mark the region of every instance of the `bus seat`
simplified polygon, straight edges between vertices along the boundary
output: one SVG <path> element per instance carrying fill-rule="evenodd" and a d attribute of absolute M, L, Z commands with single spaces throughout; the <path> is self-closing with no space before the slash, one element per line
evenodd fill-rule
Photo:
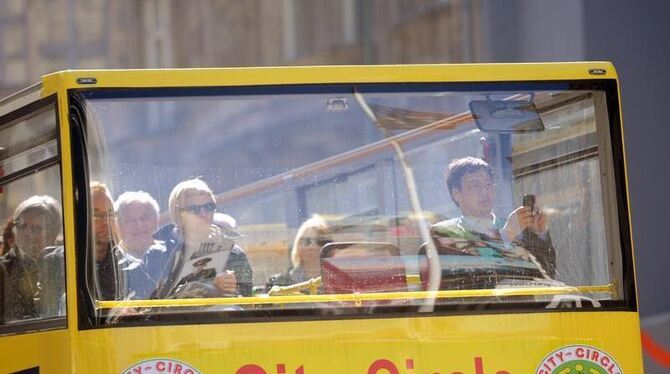
<path fill-rule="evenodd" d="M 325 245 L 320 251 L 323 291 L 328 294 L 390 292 L 407 290 L 407 284 L 405 264 L 398 247 L 389 243 L 379 242 L 337 242 Z"/>

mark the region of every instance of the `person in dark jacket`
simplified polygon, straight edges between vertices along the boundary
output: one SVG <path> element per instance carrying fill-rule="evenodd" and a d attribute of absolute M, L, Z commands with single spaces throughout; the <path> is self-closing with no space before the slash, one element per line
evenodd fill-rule
<path fill-rule="evenodd" d="M 53 246 L 62 229 L 62 221 L 58 203 L 54 198 L 44 195 L 35 195 L 25 200 L 16 208 L 12 218 L 14 241 L 7 253 L 0 257 L 0 280 L 3 290 L 4 320 L 13 320 L 37 317 L 52 317 L 57 315 L 60 296 L 51 291 L 58 289 L 64 290 L 64 270 L 62 266 L 52 277 L 47 277 L 42 267 L 38 266 L 45 254 L 59 247 Z"/>
<path fill-rule="evenodd" d="M 321 215 L 315 214 L 301 224 L 296 233 L 293 244 L 290 251 L 291 266 L 286 272 L 272 275 L 268 279 L 266 283 L 266 291 L 270 291 L 275 286 L 283 287 L 311 280 L 321 276 L 320 249 L 331 241 L 327 235 L 328 227 L 324 218 Z"/>
<path fill-rule="evenodd" d="M 119 232 L 119 239 L 118 247 L 127 254 L 142 262 L 146 252 L 154 243 L 153 235 L 158 228 L 160 210 L 157 202 L 150 194 L 142 191 L 126 191 L 118 197 L 115 203 L 115 207 Z"/>
<path fill-rule="evenodd" d="M 534 258 L 546 273 L 553 278 L 556 274 L 556 255 L 548 228 L 548 216 L 536 207 L 532 209 L 526 206 L 517 207 L 505 220 L 492 213 L 494 201 L 493 170 L 484 160 L 472 157 L 455 159 L 449 164 L 446 181 L 449 192 L 454 202 L 462 212 L 462 216 L 433 224 L 431 234 L 438 250 L 487 257 L 505 256 L 530 257 Z"/>
<path fill-rule="evenodd" d="M 128 285 L 135 283 L 150 282 L 141 262 L 128 254 L 121 248 L 117 246 L 118 240 L 118 230 L 113 200 L 109 191 L 104 184 L 97 182 L 92 182 L 90 187 L 91 191 L 92 211 L 92 225 L 94 241 L 93 255 L 94 259 L 93 273 L 91 278 L 94 283 L 95 297 L 99 300 L 115 300 L 128 298 L 131 291 Z"/>
<path fill-rule="evenodd" d="M 113 200 L 108 189 L 104 184 L 97 182 L 92 182 L 90 186 L 91 197 L 93 242 L 94 246 L 93 251 L 94 266 L 93 281 L 97 299 L 102 300 L 115 300 L 117 297 L 117 288 L 119 284 L 119 275 L 116 264 L 118 255 L 115 255 L 113 249 L 117 240 L 117 233 L 118 233 Z"/>
<path fill-rule="evenodd" d="M 212 223 L 216 206 L 215 198 L 211 190 L 203 180 L 192 179 L 179 183 L 172 191 L 168 201 L 170 217 L 174 223 L 161 227 L 153 237 L 162 244 L 152 246 L 145 255 L 145 263 L 148 275 L 157 282 L 157 289 L 153 294 L 153 298 L 172 298 L 222 296 L 238 295 L 247 296 L 251 295 L 253 273 L 245 252 L 218 226 Z M 206 254 L 220 260 L 211 262 L 224 264 L 213 273 L 211 279 L 189 282 L 189 264 Z"/>
<path fill-rule="evenodd" d="M 153 235 L 158 228 L 160 210 L 157 201 L 149 194 L 142 191 L 126 191 L 118 197 L 115 203 L 119 238 L 119 242 L 114 250 L 125 254 L 118 264 L 124 286 L 120 293 L 121 298 L 144 299 L 149 298 L 156 288 L 156 281 L 147 275 L 144 262 L 146 252 L 153 247 L 162 245 L 154 240 Z"/>
<path fill-rule="evenodd" d="M 6 254 L 0 257 L 0 287 L 2 287 L 0 294 L 2 297 L 0 308 L 0 323 L 32 318 L 38 317 L 36 301 L 38 293 L 38 273 L 35 259 L 28 256 L 16 246 L 12 246 Z"/>

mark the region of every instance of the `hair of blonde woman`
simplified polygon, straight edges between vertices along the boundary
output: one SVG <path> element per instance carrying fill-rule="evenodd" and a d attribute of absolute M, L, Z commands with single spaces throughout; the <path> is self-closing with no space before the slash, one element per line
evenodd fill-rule
<path fill-rule="evenodd" d="M 32 212 L 36 211 L 42 213 L 46 219 L 46 236 L 51 239 L 47 240 L 52 243 L 60 233 L 62 229 L 62 220 L 58 202 L 53 197 L 46 195 L 35 195 L 25 200 L 18 205 L 13 214 L 13 221 L 15 225 L 19 222 L 24 214 L 30 211 Z"/>
<path fill-rule="evenodd" d="M 195 195 L 204 194 L 211 197 L 212 201 L 216 203 L 215 197 L 212 191 L 204 181 L 196 178 L 197 179 L 191 179 L 178 183 L 173 189 L 170 194 L 168 202 L 169 214 L 172 221 L 178 228 L 181 228 L 181 215 L 180 213 L 181 209 L 185 207 L 185 202 L 187 197 Z"/>
<path fill-rule="evenodd" d="M 114 207 L 117 214 L 118 215 L 123 208 L 128 205 L 135 203 L 150 205 L 157 215 L 160 213 L 159 206 L 157 202 L 149 193 L 142 191 L 127 191 L 122 194 L 116 199 Z"/>
<path fill-rule="evenodd" d="M 235 228 L 237 224 L 235 218 L 227 214 L 223 213 L 215 213 L 213 219 L 213 223 L 218 226 L 224 228 L 233 229 Z"/>
<path fill-rule="evenodd" d="M 300 244 L 300 240 L 304 238 L 307 231 L 311 229 L 316 231 L 318 235 L 323 234 L 327 229 L 327 225 L 323 217 L 317 214 L 313 214 L 311 217 L 304 222 L 302 224 L 297 231 L 296 234 L 291 251 L 291 262 L 294 269 L 300 267 L 302 260 L 299 254 L 298 248 Z"/>

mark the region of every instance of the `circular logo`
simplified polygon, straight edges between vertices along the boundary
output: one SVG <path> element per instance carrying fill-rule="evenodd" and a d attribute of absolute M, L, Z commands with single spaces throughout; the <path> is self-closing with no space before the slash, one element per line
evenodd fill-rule
<path fill-rule="evenodd" d="M 190 374 L 201 374 L 200 371 L 185 363 L 174 359 L 150 359 L 131 365 L 120 373 L 123 374 L 133 374 L 137 373 L 146 374 L 156 374 L 160 373 L 165 374 L 171 373 Z"/>
<path fill-rule="evenodd" d="M 574 345 L 570 346 L 566 346 L 552 352 L 544 358 L 536 370 L 536 374 L 623 374 L 621 369 L 612 356 L 605 352 L 594 347 L 583 345 Z"/>

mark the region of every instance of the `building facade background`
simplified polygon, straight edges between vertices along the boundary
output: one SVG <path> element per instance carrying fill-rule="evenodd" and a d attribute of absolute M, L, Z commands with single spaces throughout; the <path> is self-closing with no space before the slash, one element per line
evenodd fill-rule
<path fill-rule="evenodd" d="M 670 11 L 670 2 L 659 0 L 632 2 L 621 0 L 510 0 L 506 1 L 486 0 L 203 0 L 191 2 L 168 0 L 0 0 L 0 97 L 36 82 L 43 74 L 64 69 L 256 66 L 281 65 L 434 63 L 606 60 L 614 62 L 620 76 L 629 172 L 629 182 L 635 241 L 640 308 L 643 318 L 658 322 L 658 316 L 670 313 L 670 298 L 664 285 L 670 284 L 670 239 L 665 233 L 670 226 L 665 217 L 670 208 L 670 172 L 669 121 L 659 108 L 670 100 L 670 74 L 666 68 L 670 55 L 670 44 L 665 40 L 670 33 L 666 18 Z"/>

